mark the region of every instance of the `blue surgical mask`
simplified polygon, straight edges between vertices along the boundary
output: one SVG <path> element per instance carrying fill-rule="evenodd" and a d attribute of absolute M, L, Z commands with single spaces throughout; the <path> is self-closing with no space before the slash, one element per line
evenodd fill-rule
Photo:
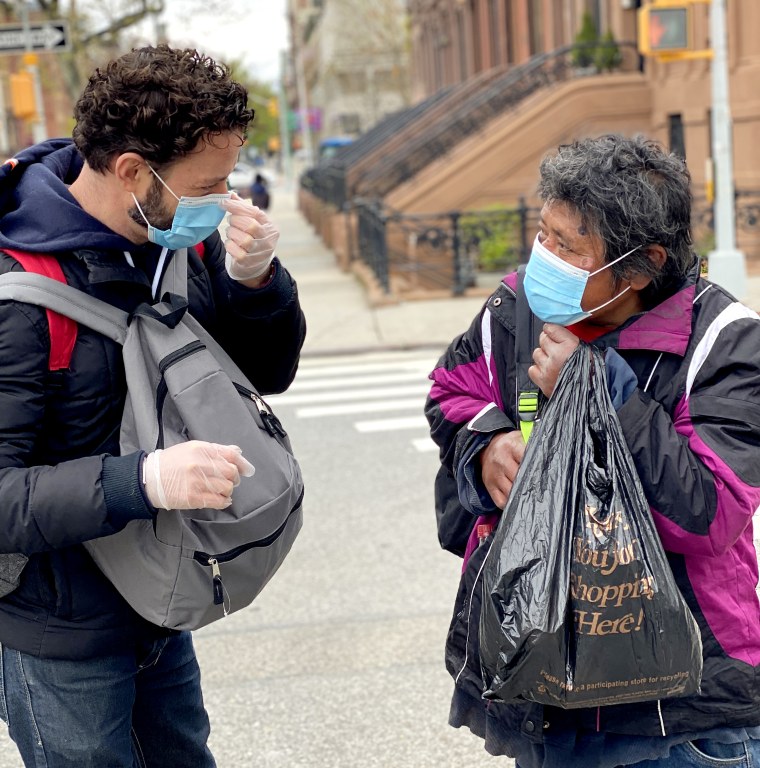
<path fill-rule="evenodd" d="M 568 326 L 587 318 L 614 301 L 630 289 L 630 285 L 608 301 L 592 310 L 586 311 L 582 309 L 581 303 L 588 279 L 592 276 L 608 268 L 637 250 L 638 246 L 592 273 L 567 263 L 553 253 L 542 244 L 537 236 L 534 242 L 530 258 L 526 267 L 523 286 L 531 309 L 535 315 L 545 322 Z"/>
<path fill-rule="evenodd" d="M 148 226 L 148 239 L 152 242 L 172 250 L 191 247 L 203 241 L 217 229 L 225 215 L 225 211 L 220 206 L 221 201 L 231 198 L 230 193 L 211 194 L 195 197 L 178 197 L 152 168 L 148 166 L 155 176 L 178 201 L 178 205 L 173 217 L 171 230 L 160 230 L 152 226 L 145 216 L 134 194 L 132 196 L 138 210 Z"/>

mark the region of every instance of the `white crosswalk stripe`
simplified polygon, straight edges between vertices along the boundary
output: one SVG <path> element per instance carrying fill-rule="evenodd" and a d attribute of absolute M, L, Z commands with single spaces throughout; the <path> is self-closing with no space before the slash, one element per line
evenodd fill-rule
<path fill-rule="evenodd" d="M 322 378 L 310 378 L 302 381 L 300 375 L 287 391 L 294 394 L 317 390 L 334 389 L 347 390 L 362 386 L 373 386 L 404 382 L 408 383 L 417 382 L 426 382 L 426 372 L 420 371 L 416 373 L 403 372 L 399 373 L 392 373 L 374 374 L 363 376 L 354 376 Z"/>
<path fill-rule="evenodd" d="M 428 438 L 423 438 L 421 439 L 413 439 L 412 442 L 413 446 L 420 452 L 426 453 L 427 452 L 435 452 L 439 450 L 439 447 L 434 443 L 432 439 Z"/>
<path fill-rule="evenodd" d="M 424 416 L 419 416 L 391 418 L 381 420 L 365 421 L 360 421 L 355 423 L 356 429 L 360 432 L 372 432 L 391 431 L 414 428 L 422 428 L 427 427 L 427 422 Z"/>
<path fill-rule="evenodd" d="M 371 400 L 381 398 L 403 397 L 413 395 L 420 395 L 424 398 L 429 390 L 429 384 L 395 387 L 376 387 L 351 391 L 351 400 Z M 269 397 L 268 400 L 279 405 L 292 405 L 308 403 L 325 403 L 346 401 L 346 392 L 342 390 L 327 392 L 313 392 L 290 394 L 290 392 L 281 395 Z"/>
<path fill-rule="evenodd" d="M 423 412 L 425 400 L 430 388 L 429 373 L 435 366 L 440 354 L 434 350 L 422 351 L 411 351 L 361 353 L 339 356 L 305 358 L 301 361 L 296 379 L 285 393 L 266 397 L 267 402 L 278 411 L 284 408 L 291 409 L 294 418 L 307 419 L 354 417 L 351 423 L 356 432 L 367 435 L 392 431 L 408 433 L 411 446 L 418 452 L 425 453 L 439 450 L 428 434 L 429 426 Z"/>
<path fill-rule="evenodd" d="M 374 412 L 384 412 L 409 409 L 416 410 L 420 409 L 420 398 L 392 400 L 362 402 L 300 408 L 296 410 L 296 416 L 300 418 L 311 418 L 336 415 L 344 415 Z"/>

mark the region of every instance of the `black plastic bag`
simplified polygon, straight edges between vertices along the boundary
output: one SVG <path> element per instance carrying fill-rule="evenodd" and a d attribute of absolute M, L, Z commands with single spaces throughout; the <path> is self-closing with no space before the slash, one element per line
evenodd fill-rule
<path fill-rule="evenodd" d="M 702 648 L 698 626 L 676 585 L 606 386 L 603 354 L 582 342 L 561 371 L 558 384 L 530 438 L 523 461 L 483 567 L 483 589 L 479 639 L 485 698 L 504 702 L 520 698 L 565 708 L 597 706 L 686 695 L 699 689 L 702 667 Z"/>

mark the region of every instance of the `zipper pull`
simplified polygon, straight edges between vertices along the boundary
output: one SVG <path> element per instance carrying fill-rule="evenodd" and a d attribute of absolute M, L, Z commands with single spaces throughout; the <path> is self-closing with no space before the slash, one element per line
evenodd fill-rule
<path fill-rule="evenodd" d="M 208 563 L 211 568 L 212 572 L 213 603 L 216 605 L 224 604 L 224 589 L 219 566 L 217 559 L 213 558 L 209 558 Z"/>
<path fill-rule="evenodd" d="M 259 411 L 260 416 L 268 433 L 273 436 L 279 435 L 284 437 L 285 433 L 279 420 L 266 402 L 254 392 L 250 393 L 251 398 L 255 403 Z"/>
<path fill-rule="evenodd" d="M 274 437 L 280 436 L 284 438 L 287 436 L 279 420 L 270 407 L 257 393 L 242 385 L 235 383 L 234 385 L 241 395 L 251 400 L 255 405 L 258 411 L 264 427 L 269 434 Z"/>

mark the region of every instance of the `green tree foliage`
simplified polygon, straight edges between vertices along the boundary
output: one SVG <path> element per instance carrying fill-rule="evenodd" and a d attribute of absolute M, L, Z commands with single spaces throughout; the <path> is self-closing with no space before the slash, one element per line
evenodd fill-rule
<path fill-rule="evenodd" d="M 265 153 L 270 137 L 279 137 L 279 115 L 271 108 L 278 103 L 278 96 L 272 85 L 253 77 L 244 67 L 240 60 L 232 60 L 225 62 L 230 69 L 234 78 L 246 86 L 249 94 L 249 106 L 255 110 L 255 116 L 248 132 L 248 145 L 257 148 L 261 153 Z"/>
<path fill-rule="evenodd" d="M 575 46 L 572 51 L 571 60 L 574 67 L 585 68 L 594 64 L 595 52 L 595 45 L 598 40 L 598 34 L 594 20 L 590 12 L 585 12 L 582 17 L 581 26 L 575 38 Z"/>
<path fill-rule="evenodd" d="M 599 72 L 611 71 L 619 67 L 622 62 L 622 57 L 620 49 L 611 30 L 608 30 L 600 39 L 599 44 L 594 53 L 594 64 Z"/>
<path fill-rule="evenodd" d="M 513 208 L 505 208 L 500 205 L 491 205 L 480 211 L 464 213 L 459 223 L 461 241 L 474 268 L 481 271 L 505 273 L 515 268 L 520 261 L 521 251 L 521 232 L 522 222 L 520 211 Z"/>

